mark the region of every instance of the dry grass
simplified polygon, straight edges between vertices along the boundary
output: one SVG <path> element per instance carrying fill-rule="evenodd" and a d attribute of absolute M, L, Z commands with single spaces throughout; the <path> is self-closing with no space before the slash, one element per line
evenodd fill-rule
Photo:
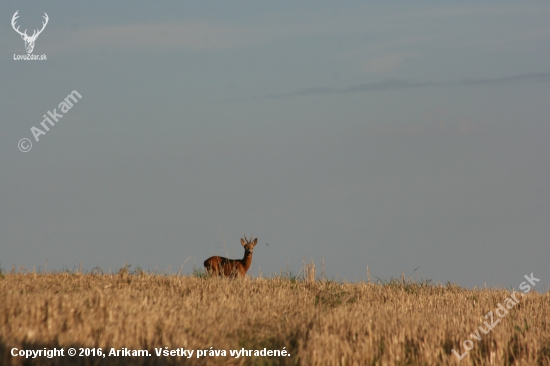
<path fill-rule="evenodd" d="M 529 293 L 503 317 L 498 325 L 480 341 L 474 341 L 474 347 L 460 363 L 450 349 L 463 352 L 462 343 L 483 323 L 485 315 L 510 295 L 507 290 L 467 290 L 454 286 L 432 286 L 425 283 L 394 281 L 384 284 L 351 284 L 314 280 L 311 269 L 304 271 L 304 280 L 286 277 L 265 279 L 227 279 L 156 275 L 142 272 L 130 274 L 126 269 L 115 275 L 68 273 L 46 274 L 0 274 L 0 365 L 163 365 L 181 364 L 274 365 L 445 365 L 449 364 L 478 365 L 550 365 L 549 294 Z M 30 362 L 21 357 L 11 357 L 10 350 L 14 347 L 21 349 L 99 347 L 108 352 L 109 348 L 147 349 L 154 353 L 154 347 L 206 349 L 227 350 L 228 357 L 179 358 L 175 357 L 95 357 L 36 358 Z M 228 349 L 287 349 L 291 357 L 230 357 Z"/>

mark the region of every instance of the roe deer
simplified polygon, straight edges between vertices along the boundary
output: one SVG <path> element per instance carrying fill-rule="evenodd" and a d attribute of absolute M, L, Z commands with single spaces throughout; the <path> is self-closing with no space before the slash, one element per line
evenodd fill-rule
<path fill-rule="evenodd" d="M 236 276 L 244 277 L 247 271 L 251 265 L 254 246 L 257 244 L 257 238 L 253 240 L 247 240 L 245 235 L 243 240 L 241 238 L 241 243 L 245 251 L 243 259 L 239 260 L 235 259 L 229 259 L 224 257 L 216 256 L 211 257 L 204 261 L 204 266 L 209 274 L 214 275 L 230 277 L 238 277 Z"/>

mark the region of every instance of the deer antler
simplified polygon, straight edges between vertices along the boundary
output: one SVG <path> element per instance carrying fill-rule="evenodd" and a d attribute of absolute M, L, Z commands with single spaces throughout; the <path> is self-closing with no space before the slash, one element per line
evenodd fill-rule
<path fill-rule="evenodd" d="M 26 28 L 24 33 L 20 31 L 19 30 L 19 25 L 16 29 L 16 19 L 20 18 L 19 17 L 18 13 L 18 9 L 14 15 L 13 15 L 12 19 L 11 24 L 14 30 L 22 36 L 24 36 L 23 35 L 28 37 L 26 33 Z"/>
<path fill-rule="evenodd" d="M 44 13 L 46 14 L 42 17 L 45 19 L 45 22 L 42 22 L 43 26 L 41 30 L 40 31 L 34 30 L 33 35 L 29 38 L 37 38 L 39 34 L 43 31 L 47 24 L 49 20 L 47 13 Z M 36 33 L 37 32 L 39 33 Z"/>
<path fill-rule="evenodd" d="M 248 242 L 247 238 L 246 240 L 246 235 L 245 234 L 243 235 L 246 242 Z"/>

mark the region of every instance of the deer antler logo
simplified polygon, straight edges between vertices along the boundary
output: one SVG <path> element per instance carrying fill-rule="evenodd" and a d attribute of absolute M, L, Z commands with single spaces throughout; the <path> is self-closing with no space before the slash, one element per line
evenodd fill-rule
<path fill-rule="evenodd" d="M 25 47 L 28 54 L 31 54 L 33 51 L 37 37 L 39 36 L 46 26 L 48 22 L 49 18 L 47 14 L 44 15 L 45 22 L 42 22 L 43 25 L 41 30 L 37 30 L 35 29 L 32 36 L 28 36 L 26 33 L 27 29 L 23 32 L 19 31 L 19 25 L 16 29 L 16 19 L 19 18 L 18 11 L 13 15 L 11 23 L 14 30 L 19 34 L 20 34 L 25 43 Z"/>

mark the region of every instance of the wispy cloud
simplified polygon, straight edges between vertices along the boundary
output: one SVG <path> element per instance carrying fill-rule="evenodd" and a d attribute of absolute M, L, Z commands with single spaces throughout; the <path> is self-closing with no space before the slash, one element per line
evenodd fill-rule
<path fill-rule="evenodd" d="M 136 24 L 96 27 L 83 29 L 72 35 L 61 44 L 58 48 L 72 50 L 85 48 L 90 49 L 105 48 L 156 48 L 178 50 L 178 49 L 199 50 L 234 48 L 260 43 L 264 39 L 263 34 L 252 32 L 247 26 L 232 25 L 210 24 L 202 22 L 188 22 L 182 25 L 174 24 Z"/>
<path fill-rule="evenodd" d="M 403 79 L 390 79 L 385 81 L 373 83 L 365 83 L 345 88 L 325 87 L 313 87 L 293 92 L 285 93 L 273 94 L 265 96 L 266 99 L 280 98 L 284 98 L 296 96 L 307 96 L 337 94 L 395 90 L 434 87 L 462 87 L 485 86 L 492 86 L 508 84 L 518 84 L 542 82 L 550 82 L 550 72 L 537 73 L 525 74 L 504 77 L 490 78 L 465 79 L 446 82 L 420 82 L 410 81 Z"/>
<path fill-rule="evenodd" d="M 135 24 L 104 26 L 98 26 L 80 29 L 76 32 L 68 33 L 60 29 L 54 34 L 54 38 L 63 39 L 63 42 L 58 42 L 58 50 L 67 50 L 72 52 L 79 49 L 115 48 L 122 49 L 132 48 L 151 49 L 155 48 L 177 50 L 220 50 L 256 46 L 283 39 L 323 34 L 344 33 L 353 31 L 353 27 L 341 27 L 338 23 L 333 25 L 309 23 L 288 23 L 283 20 L 279 22 L 252 22 L 248 24 L 222 23 L 216 23 L 200 20 L 188 20 L 181 24 L 169 23 Z"/>
<path fill-rule="evenodd" d="M 466 79 L 459 81 L 443 84 L 440 86 L 466 86 L 489 85 L 512 84 L 524 83 L 545 82 L 550 81 L 550 72 L 544 72 L 540 73 L 523 74 L 505 77 L 495 78 L 488 78 Z"/>
<path fill-rule="evenodd" d="M 372 58 L 370 58 L 363 69 L 366 73 L 381 74 L 385 74 L 393 71 L 397 69 L 402 64 L 406 61 L 416 57 L 415 55 L 409 52 L 398 52 L 396 53 L 385 54 Z"/>

